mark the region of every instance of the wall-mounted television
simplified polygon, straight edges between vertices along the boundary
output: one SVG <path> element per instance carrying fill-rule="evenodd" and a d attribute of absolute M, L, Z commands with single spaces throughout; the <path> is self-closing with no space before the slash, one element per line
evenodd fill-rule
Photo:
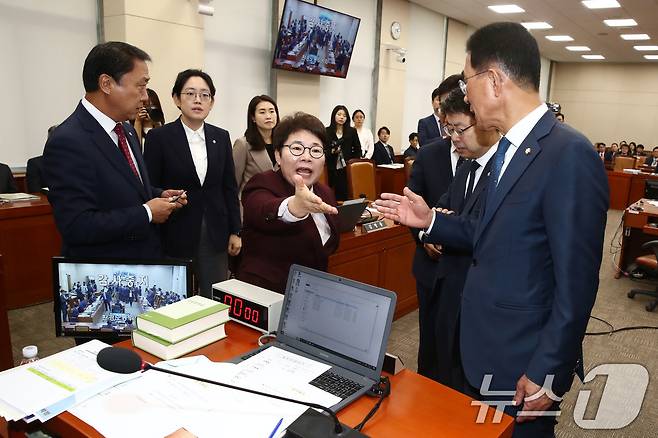
<path fill-rule="evenodd" d="M 273 68 L 344 78 L 348 71 L 361 18 L 354 17 L 337 11 L 298 0 L 286 0 L 280 24 L 279 31 L 272 64 Z"/>
<path fill-rule="evenodd" d="M 191 261 L 171 259 L 146 261 L 141 260 L 88 259 L 57 257 L 53 257 L 53 288 L 56 332 L 56 336 L 72 336 L 77 338 L 114 339 L 118 337 L 129 336 L 136 325 L 135 318 L 141 313 L 179 301 L 192 295 L 192 282 Z"/>

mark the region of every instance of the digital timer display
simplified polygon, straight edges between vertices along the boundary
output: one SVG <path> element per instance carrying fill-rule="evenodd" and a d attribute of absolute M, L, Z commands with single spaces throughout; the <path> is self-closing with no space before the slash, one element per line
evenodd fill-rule
<path fill-rule="evenodd" d="M 233 319 L 254 327 L 264 331 L 268 331 L 268 308 L 243 298 L 232 295 L 224 291 L 215 290 L 216 296 L 219 301 L 229 306 L 229 316 Z"/>

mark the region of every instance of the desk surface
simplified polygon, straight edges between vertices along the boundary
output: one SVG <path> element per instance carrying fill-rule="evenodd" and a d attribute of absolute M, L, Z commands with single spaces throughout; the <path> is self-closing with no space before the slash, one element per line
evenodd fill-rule
<path fill-rule="evenodd" d="M 404 370 L 391 378 L 392 391 L 390 397 L 383 402 L 379 410 L 364 428 L 364 433 L 376 438 L 429 436 L 436 437 L 472 436 L 483 437 L 511 437 L 513 426 L 513 418 L 504 414 L 501 423 L 492 424 L 493 408 L 489 408 L 486 424 L 476 424 L 475 420 L 478 413 L 478 407 L 471 406 L 471 400 L 464 395 L 408 370 Z M 227 338 L 214 344 L 196 351 L 192 355 L 202 354 L 214 361 L 222 361 L 236 356 L 256 347 L 259 333 L 236 323 L 229 322 L 227 326 Z M 89 437 L 102 437 L 97 431 L 68 412 L 66 412 L 44 424 L 47 430 L 68 438 Z M 353 426 L 360 422 L 375 403 L 375 398 L 363 397 L 340 412 L 339 417 L 343 423 Z M 135 350 L 147 361 L 157 362 L 158 359 L 140 350 Z M 123 347 L 133 348 L 129 340 L 118 344 Z"/>

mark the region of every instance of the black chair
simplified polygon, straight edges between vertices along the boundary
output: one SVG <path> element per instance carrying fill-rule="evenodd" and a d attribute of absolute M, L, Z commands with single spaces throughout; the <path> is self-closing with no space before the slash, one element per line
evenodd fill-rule
<path fill-rule="evenodd" d="M 641 248 L 653 252 L 652 254 L 637 257 L 635 261 L 637 265 L 642 267 L 654 274 L 658 275 L 658 240 L 653 240 L 643 244 Z M 656 309 L 658 305 L 658 286 L 654 291 L 634 289 L 627 293 L 628 298 L 633 298 L 637 295 L 645 295 L 655 298 L 646 305 L 646 310 L 650 312 Z"/>

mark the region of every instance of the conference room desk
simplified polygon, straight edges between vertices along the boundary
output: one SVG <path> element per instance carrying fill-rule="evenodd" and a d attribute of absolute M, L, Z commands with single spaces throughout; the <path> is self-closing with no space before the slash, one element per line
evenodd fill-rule
<path fill-rule="evenodd" d="M 391 394 L 382 404 L 379 410 L 364 428 L 363 433 L 375 438 L 428 437 L 511 437 L 513 426 L 513 418 L 504 414 L 500 423 L 494 424 L 492 420 L 494 410 L 490 407 L 484 424 L 476 424 L 475 420 L 480 406 L 471 406 L 471 399 L 462 394 L 408 370 L 404 370 L 391 378 Z M 224 361 L 257 347 L 257 339 L 260 333 L 234 322 L 229 322 L 226 327 L 227 338 L 189 354 L 192 355 L 204 355 L 214 361 Z M 43 428 L 50 432 L 66 438 L 97 438 L 101 436 L 96 430 L 68 412 L 65 412 L 43 424 Z M 341 411 L 338 416 L 342 423 L 353 426 L 360 422 L 374 405 L 376 399 L 364 396 Z M 157 362 L 159 359 L 135 348 L 145 361 Z M 134 349 L 129 341 L 123 341 L 119 346 Z M 15 429 L 26 426 L 22 423 L 12 425 Z M 126 437 L 130 436 L 130 425 L 126 425 L 127 432 Z"/>
<path fill-rule="evenodd" d="M 658 207 L 649 204 L 647 199 L 640 199 L 626 209 L 623 216 L 622 241 L 619 258 L 618 268 L 625 271 L 634 261 L 638 256 L 650 254 L 641 248 L 644 243 L 654 240 L 658 240 Z M 615 276 L 618 279 L 621 275 L 621 271 L 617 268 Z M 635 210 L 641 207 L 642 211 Z"/>
<path fill-rule="evenodd" d="M 376 169 L 376 184 L 377 196 L 384 192 L 401 194 L 406 184 L 406 175 L 404 167 L 394 169 L 377 166 Z"/>
<path fill-rule="evenodd" d="M 610 209 L 619 210 L 623 210 L 630 205 L 644 197 L 645 191 L 645 184 L 646 180 L 658 180 L 658 174 L 648 173 L 643 172 L 638 174 L 634 174 L 617 171 L 607 171 L 610 194 Z"/>
<path fill-rule="evenodd" d="M 328 263 L 328 272 L 393 291 L 397 294 L 397 305 L 395 313 L 396 319 L 418 308 L 415 280 L 411 272 L 413 255 L 415 250 L 415 243 L 407 227 L 396 225 L 391 220 L 386 220 L 387 228 L 369 233 L 364 233 L 361 226 L 357 226 L 354 232 L 342 233 L 339 246 L 336 252 L 330 256 Z"/>
<path fill-rule="evenodd" d="M 61 253 L 61 239 L 55 225 L 51 207 L 44 195 L 39 195 L 39 200 L 13 202 L 0 205 L 0 253 L 4 257 L 6 302 L 7 309 L 14 309 L 49 301 L 53 299 L 51 258 Z"/>

